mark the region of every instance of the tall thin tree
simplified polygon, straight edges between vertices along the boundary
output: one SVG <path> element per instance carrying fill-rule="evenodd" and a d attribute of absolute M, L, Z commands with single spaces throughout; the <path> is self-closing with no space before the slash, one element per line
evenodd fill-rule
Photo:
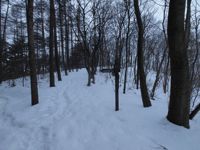
<path fill-rule="evenodd" d="M 52 6 L 53 4 L 51 12 L 53 15 L 54 16 L 50 19 L 54 19 L 52 21 L 53 25 L 54 37 L 54 43 L 55 57 L 55 62 L 57 74 L 58 81 L 61 81 L 62 80 L 61 76 L 60 65 L 60 58 L 58 50 L 57 39 L 57 29 L 56 20 L 55 7 L 54 0 L 53 1 Z"/>
<path fill-rule="evenodd" d="M 130 36 L 129 38 L 130 34 L 130 30 L 131 16 L 130 9 L 131 1 L 129 0 L 124 0 L 125 6 L 125 8 L 127 12 L 127 17 L 128 21 L 127 19 L 128 22 L 126 36 L 126 45 L 125 45 L 126 47 L 125 56 L 126 54 L 125 59 L 125 67 L 124 82 L 123 92 L 125 95 L 126 91 L 127 77 L 128 71 L 129 55 L 130 53 Z"/>
<path fill-rule="evenodd" d="M 49 67 L 50 77 L 50 87 L 55 87 L 55 83 L 54 70 L 54 28 L 53 17 L 54 5 L 54 1 L 52 0 L 50 0 L 50 25 L 49 23 L 50 27 L 50 31 L 49 44 L 49 61 L 50 69 Z"/>
<path fill-rule="evenodd" d="M 2 0 L 0 0 L 0 84 L 2 81 L 2 71 L 3 73 L 2 69 L 3 71 L 2 62 L 2 58 L 3 48 L 2 35 L 1 23 L 2 25 L 1 20 L 1 14 L 2 4 Z"/>
<path fill-rule="evenodd" d="M 144 37 L 144 29 L 141 14 L 139 7 L 138 0 L 134 0 L 134 8 L 137 22 L 138 28 L 138 37 L 137 50 L 137 54 L 138 64 L 137 68 L 139 72 L 140 84 L 142 99 L 144 108 L 145 107 L 149 107 L 151 106 L 151 102 L 149 96 L 146 82 L 146 78 L 144 70 L 144 59 L 143 55 Z"/>
<path fill-rule="evenodd" d="M 34 42 L 34 38 L 33 21 L 33 0 L 28 0 L 28 2 L 26 6 L 27 22 L 28 41 L 29 55 L 30 74 L 31 86 L 32 105 L 38 104 L 39 100 L 38 102 L 38 90 L 37 81 L 36 66 L 35 57 Z"/>
<path fill-rule="evenodd" d="M 66 4 L 62 2 L 64 1 L 62 0 L 57 1 L 59 2 L 59 16 L 60 30 L 60 42 L 61 46 L 62 58 L 62 65 L 65 72 L 65 75 L 67 75 L 66 61 L 65 57 L 64 48 L 64 41 L 63 26 L 64 24 L 63 23 L 64 13 L 63 15 L 64 11 L 64 8 L 66 8 L 62 6 Z"/>
<path fill-rule="evenodd" d="M 70 7 L 71 2 L 66 0 L 64 2 L 64 15 L 65 29 L 65 56 L 66 60 L 65 64 L 66 63 L 65 65 L 67 70 L 70 70 L 69 59 L 69 18 L 70 20 L 69 15 L 70 12 L 69 9 L 71 6 Z"/>

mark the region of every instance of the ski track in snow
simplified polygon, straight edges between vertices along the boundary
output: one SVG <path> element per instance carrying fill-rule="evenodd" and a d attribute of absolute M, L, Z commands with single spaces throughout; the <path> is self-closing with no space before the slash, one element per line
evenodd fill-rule
<path fill-rule="evenodd" d="M 28 88 L 23 92 L 24 88 L 18 90 L 18 94 L 14 89 L 8 89 L 1 87 L 4 91 L 0 93 L 0 122 L 0 150 L 134 150 L 168 150 L 189 149 L 196 150 L 196 143 L 200 137 L 198 134 L 194 134 L 198 128 L 197 127 L 198 121 L 193 123 L 196 128 L 190 132 L 185 129 L 173 125 L 167 122 L 162 113 L 157 112 L 160 110 L 165 113 L 167 105 L 162 102 L 153 103 L 153 107 L 146 109 L 142 108 L 141 102 L 138 91 L 127 91 L 126 95 L 120 94 L 120 108 L 121 108 L 119 112 L 114 112 L 114 93 L 113 86 L 110 81 L 105 82 L 105 78 L 99 75 L 97 77 L 97 84 L 87 87 L 86 84 L 86 72 L 82 70 L 80 72 L 71 74 L 63 79 L 64 81 L 57 83 L 56 88 L 48 88 L 45 82 L 40 88 L 40 104 L 33 107 L 29 107 L 30 98 L 28 97 L 30 92 Z M 8 97 L 9 90 L 13 90 L 14 94 L 9 96 Z M 183 136 L 181 140 L 175 141 L 182 136 Z M 17 102 L 12 102 L 15 97 Z M 186 143 L 183 142 L 185 137 Z M 26 96 L 22 94 L 26 92 Z M 192 135 L 195 139 L 191 138 Z M 188 144 L 190 146 L 184 146 Z"/>

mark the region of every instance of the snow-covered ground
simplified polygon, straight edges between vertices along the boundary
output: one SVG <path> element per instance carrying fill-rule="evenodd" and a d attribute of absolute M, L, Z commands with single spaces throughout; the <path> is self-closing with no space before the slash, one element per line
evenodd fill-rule
<path fill-rule="evenodd" d="M 56 88 L 49 88 L 47 79 L 40 80 L 39 86 L 40 104 L 33 107 L 30 106 L 30 90 L 28 86 L 22 87 L 18 82 L 16 87 L 12 88 L 8 87 L 5 82 L 0 88 L 0 150 L 200 150 L 200 114 L 191 122 L 191 129 L 187 129 L 173 125 L 167 121 L 165 117 L 167 113 L 168 97 L 158 93 L 156 100 L 152 102 L 153 106 L 150 108 L 143 108 L 141 101 L 140 92 L 131 88 L 128 89 L 127 94 L 120 94 L 120 112 L 114 112 L 114 86 L 112 80 L 106 79 L 105 75 L 98 74 L 96 80 L 96 84 L 89 87 L 86 86 L 87 75 L 85 69 L 78 72 L 70 73 L 70 76 L 63 76 L 63 81 L 56 83 Z"/>

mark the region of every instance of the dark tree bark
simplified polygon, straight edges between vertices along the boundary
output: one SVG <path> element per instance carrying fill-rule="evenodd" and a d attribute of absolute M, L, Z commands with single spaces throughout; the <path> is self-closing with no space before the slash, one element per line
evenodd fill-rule
<path fill-rule="evenodd" d="M 65 8 L 64 12 L 65 11 L 64 15 L 65 21 L 65 51 L 66 65 L 65 63 L 66 67 L 66 70 L 69 70 L 69 65 L 70 67 L 69 62 L 69 15 L 68 17 L 69 13 L 69 4 L 71 4 L 67 1 L 65 1 L 65 3 L 64 8 L 65 6 L 64 10 Z"/>
<path fill-rule="evenodd" d="M 64 41 L 63 26 L 63 17 L 64 19 L 63 15 L 64 17 L 63 13 L 65 13 L 63 11 L 66 6 L 64 7 L 62 6 L 66 4 L 62 2 L 64 1 L 59 0 L 59 15 L 60 29 L 60 33 L 61 45 L 62 59 L 62 63 L 65 73 L 66 76 L 67 74 L 66 60 L 65 62 L 66 58 L 65 60 L 64 45 Z"/>
<path fill-rule="evenodd" d="M 34 43 L 34 39 L 33 22 L 33 0 L 28 0 L 27 9 L 26 7 L 27 15 L 27 24 L 28 40 L 29 56 L 30 73 L 31 87 L 32 104 L 33 105 L 38 104 L 39 100 L 38 102 L 38 93 L 37 80 L 36 67 L 35 56 Z"/>
<path fill-rule="evenodd" d="M 116 56 L 115 64 L 114 69 L 115 83 L 115 111 L 118 111 L 119 109 L 119 76 L 120 68 L 119 64 L 120 66 L 120 61 L 118 57 Z"/>
<path fill-rule="evenodd" d="M 54 5 L 54 1 L 52 0 L 50 0 L 50 31 L 49 46 L 49 60 L 50 70 L 49 68 L 50 76 L 50 87 L 55 87 L 55 83 L 54 70 L 54 26 L 53 19 Z"/>
<path fill-rule="evenodd" d="M 123 12 L 125 13 L 120 16 L 119 15 L 118 22 L 118 32 L 119 32 L 116 38 L 115 55 L 114 69 L 113 72 L 114 70 L 115 82 L 115 111 L 118 111 L 119 109 L 119 76 L 121 64 L 121 59 L 122 51 L 124 44 L 124 39 L 122 34 L 124 25 L 125 18 L 126 16 L 126 12 Z"/>
<path fill-rule="evenodd" d="M 73 22 L 73 18 L 72 17 L 68 18 L 70 19 L 69 22 L 70 20 L 69 26 L 70 24 L 70 37 L 69 42 L 70 40 L 71 53 L 73 53 L 73 48 L 74 50 L 73 46 L 74 47 L 73 41 L 74 43 L 73 38 L 74 40 L 73 29 L 73 25 L 74 27 Z M 71 66 L 71 62 L 68 58 L 69 62 L 68 60 L 69 66 L 68 65 L 69 68 L 70 73 L 72 69 L 73 72 L 73 68 Z M 70 14 L 71 16 L 71 11 Z M 78 71 L 78 68 L 77 69 Z"/>
<path fill-rule="evenodd" d="M 2 64 L 2 60 L 3 46 L 2 36 L 2 32 L 1 25 L 2 25 L 1 20 L 1 13 L 2 5 L 2 1 L 0 0 L 0 85 L 2 83 L 2 79 L 3 75 L 2 77 L 3 69 Z"/>
<path fill-rule="evenodd" d="M 56 22 L 55 7 L 54 0 L 53 0 L 53 1 L 52 5 L 53 4 L 52 8 L 53 18 L 52 16 L 53 22 L 52 20 L 53 24 L 53 27 L 54 31 L 53 29 L 54 33 L 54 43 L 55 57 L 55 62 L 57 75 L 58 81 L 61 81 L 62 80 L 61 76 L 60 65 L 60 57 L 58 52 L 57 39 L 57 27 Z"/>
<path fill-rule="evenodd" d="M 169 121 L 177 125 L 183 126 L 187 128 L 189 128 L 189 118 L 190 102 L 189 73 L 189 67 L 188 63 L 187 50 L 185 45 L 184 30 L 184 20 L 185 6 L 186 0 L 170 0 L 169 10 L 168 23 L 168 31 L 169 53 L 170 57 L 171 73 L 171 80 L 170 99 L 169 108 L 167 118 Z"/>
<path fill-rule="evenodd" d="M 115 111 L 119 111 L 119 76 L 121 63 L 120 59 L 121 61 L 121 50 L 123 47 L 123 40 L 121 38 L 121 27 L 119 28 L 120 32 L 119 36 L 116 40 L 116 48 L 115 59 L 114 68 L 115 84 Z"/>
<path fill-rule="evenodd" d="M 138 37 L 137 50 L 138 68 L 137 68 L 139 71 L 140 84 L 142 99 L 144 108 L 145 107 L 149 107 L 151 106 L 151 102 L 149 96 L 147 87 L 146 82 L 146 78 L 144 70 L 144 63 L 143 52 L 144 36 L 144 31 L 141 15 L 139 7 L 138 0 L 134 0 L 134 5 L 135 13 L 137 21 L 138 28 L 139 32 L 138 30 Z"/>

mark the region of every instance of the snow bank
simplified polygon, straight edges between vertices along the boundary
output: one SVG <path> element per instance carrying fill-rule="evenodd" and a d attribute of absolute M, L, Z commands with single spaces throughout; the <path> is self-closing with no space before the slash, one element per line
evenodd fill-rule
<path fill-rule="evenodd" d="M 168 122 L 165 118 L 167 112 L 168 96 L 161 93 L 161 89 L 158 89 L 157 97 L 151 108 L 143 108 L 139 91 L 129 87 L 126 95 L 120 93 L 120 112 L 114 112 L 114 86 L 112 80 L 107 80 L 103 74 L 97 74 L 96 84 L 89 87 L 86 86 L 87 75 L 85 69 L 78 72 L 71 73 L 69 76 L 63 77 L 63 81 L 56 83 L 56 88 L 48 88 L 48 80 L 41 80 L 39 86 L 40 104 L 33 107 L 30 106 L 30 90 L 28 86 L 23 87 L 19 84 L 13 88 L 7 87 L 5 83 L 0 88 L 0 150 L 158 150 L 195 150 L 200 149 L 200 114 L 191 122 L 191 129 L 188 130 L 184 128 L 176 126 Z"/>

